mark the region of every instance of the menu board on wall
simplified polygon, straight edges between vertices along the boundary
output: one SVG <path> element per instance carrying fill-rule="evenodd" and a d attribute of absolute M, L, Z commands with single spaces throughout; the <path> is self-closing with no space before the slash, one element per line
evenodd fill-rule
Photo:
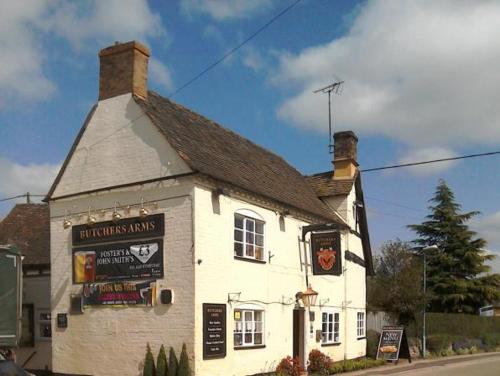
<path fill-rule="evenodd" d="M 98 222 L 93 225 L 81 225 L 73 226 L 72 231 L 72 243 L 73 247 L 92 244 L 103 243 L 114 241 L 121 241 L 134 239 L 157 238 L 164 236 L 164 214 L 149 215 L 145 218 L 136 217 L 121 219 L 119 222 L 109 221 Z"/>
<path fill-rule="evenodd" d="M 383 359 L 389 361 L 393 361 L 397 362 L 400 357 L 407 358 L 411 362 L 408 343 L 404 329 L 402 326 L 384 326 L 380 336 L 377 354 L 377 359 Z"/>
<path fill-rule="evenodd" d="M 151 239 L 149 240 L 121 243 L 112 243 L 87 247 L 73 248 L 73 283 L 86 283 L 115 281 L 137 279 L 152 279 L 163 278 L 163 239 Z"/>
<path fill-rule="evenodd" d="M 340 232 L 328 232 L 326 233 L 315 233 L 311 234 L 311 248 L 313 272 L 314 275 L 342 275 L 341 248 L 341 243 Z"/>
<path fill-rule="evenodd" d="M 83 287 L 83 306 L 97 306 L 101 305 L 112 306 L 153 306 L 155 302 L 156 292 L 156 285 L 155 281 L 145 281 L 141 282 L 122 282 L 85 284 Z"/>
<path fill-rule="evenodd" d="M 226 304 L 215 304 L 203 303 L 203 359 L 225 358 L 226 354 Z"/>

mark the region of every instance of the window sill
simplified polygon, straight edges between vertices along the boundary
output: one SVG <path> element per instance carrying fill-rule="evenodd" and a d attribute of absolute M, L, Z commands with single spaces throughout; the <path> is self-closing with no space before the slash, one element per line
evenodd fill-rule
<path fill-rule="evenodd" d="M 252 346 L 242 346 L 234 347 L 234 350 L 244 350 L 257 349 L 261 349 L 267 347 L 264 345 L 254 345 Z"/>
<path fill-rule="evenodd" d="M 334 343 L 323 343 L 322 342 L 321 347 L 323 347 L 337 346 L 341 345 L 341 342 L 336 342 Z"/>
<path fill-rule="evenodd" d="M 234 258 L 235 260 L 239 260 L 248 262 L 262 264 L 266 264 L 266 261 L 243 257 L 241 256 L 236 256 L 235 254 Z"/>
<path fill-rule="evenodd" d="M 366 339 L 366 336 L 362 336 L 364 337 L 357 337 L 357 340 L 362 340 Z"/>

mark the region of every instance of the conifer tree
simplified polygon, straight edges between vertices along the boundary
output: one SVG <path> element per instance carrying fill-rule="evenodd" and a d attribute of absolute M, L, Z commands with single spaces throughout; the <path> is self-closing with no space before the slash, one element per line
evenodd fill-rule
<path fill-rule="evenodd" d="M 177 375 L 178 365 L 178 361 L 174 350 L 171 346 L 169 352 L 168 371 L 168 375 L 171 376 L 175 376 Z"/>
<path fill-rule="evenodd" d="M 167 376 L 169 375 L 168 370 L 168 366 L 166 354 L 165 349 L 163 345 L 161 345 L 159 353 L 157 358 L 156 369 L 156 376 Z"/>
<path fill-rule="evenodd" d="M 147 343 L 147 346 L 145 359 L 143 371 L 143 376 L 155 376 L 155 370 L 154 359 L 149 343 Z"/>
<path fill-rule="evenodd" d="M 480 213 L 476 211 L 461 213 L 461 207 L 455 200 L 454 194 L 444 181 L 440 180 L 434 196 L 431 200 L 430 213 L 425 221 L 418 225 L 410 225 L 409 228 L 416 232 L 419 238 L 415 240 L 416 244 L 424 248 L 429 246 L 436 245 L 438 249 L 426 253 L 427 265 L 427 283 L 433 295 L 429 303 L 430 310 L 438 312 L 449 312 L 476 313 L 480 307 L 491 303 L 500 298 L 500 274 L 487 274 L 491 268 L 484 263 L 495 256 L 485 254 L 486 241 L 478 237 L 476 233 L 470 230 L 466 223 L 473 217 Z"/>
<path fill-rule="evenodd" d="M 179 362 L 179 366 L 177 376 L 191 376 L 191 373 L 187 351 L 187 350 L 185 342 L 182 347 L 182 349 Z"/>

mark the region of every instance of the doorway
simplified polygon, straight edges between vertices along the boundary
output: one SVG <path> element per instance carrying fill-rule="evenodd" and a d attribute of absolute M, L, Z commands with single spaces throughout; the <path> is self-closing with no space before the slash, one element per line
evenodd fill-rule
<path fill-rule="evenodd" d="M 304 366 L 305 362 L 304 346 L 305 338 L 305 310 L 302 308 L 292 310 L 293 312 L 293 358 L 298 358 Z"/>

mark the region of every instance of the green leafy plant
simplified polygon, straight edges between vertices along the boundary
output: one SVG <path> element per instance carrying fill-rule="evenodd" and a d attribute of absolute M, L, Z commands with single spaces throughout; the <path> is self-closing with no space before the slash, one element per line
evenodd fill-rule
<path fill-rule="evenodd" d="M 168 376 L 168 366 L 166 354 L 165 349 L 163 345 L 161 345 L 159 353 L 157 358 L 156 369 L 156 376 Z"/>
<path fill-rule="evenodd" d="M 276 369 L 276 376 L 300 376 L 304 369 L 301 364 L 300 360 L 297 358 L 293 358 L 289 356 L 282 359 L 278 365 Z"/>
<path fill-rule="evenodd" d="M 444 356 L 448 353 L 451 348 L 452 344 L 452 340 L 450 336 L 445 334 L 438 334 L 436 335 L 432 335 L 427 337 L 426 344 L 428 350 L 439 356 Z"/>
<path fill-rule="evenodd" d="M 308 371 L 311 372 L 316 373 L 320 375 L 328 375 L 329 369 L 333 362 L 327 355 L 316 349 L 314 349 L 309 353 L 308 362 L 309 366 L 308 367 Z"/>
<path fill-rule="evenodd" d="M 385 361 L 381 359 L 378 360 L 365 358 L 364 359 L 344 360 L 346 361 L 334 362 L 329 368 L 329 374 L 333 375 L 334 374 L 348 372 L 370 368 L 384 365 Z"/>
<path fill-rule="evenodd" d="M 189 363 L 189 360 L 187 352 L 186 344 L 184 343 L 182 347 L 181 355 L 180 356 L 179 365 L 176 376 L 191 376 L 191 371 Z"/>
<path fill-rule="evenodd" d="M 168 375 L 171 376 L 177 376 L 178 366 L 178 361 L 176 356 L 175 351 L 171 346 L 169 352 L 168 371 Z"/>
<path fill-rule="evenodd" d="M 146 354 L 144 364 L 143 372 L 143 376 L 155 376 L 155 368 L 154 359 L 149 343 L 147 343 Z"/>

